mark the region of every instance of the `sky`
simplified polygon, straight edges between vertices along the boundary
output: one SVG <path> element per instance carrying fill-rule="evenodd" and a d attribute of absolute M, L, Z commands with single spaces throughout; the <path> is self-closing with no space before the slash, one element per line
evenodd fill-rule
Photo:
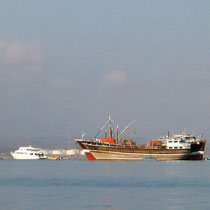
<path fill-rule="evenodd" d="M 102 0 L 98 1 L 94 0 L 44 0 L 29 1 L 23 0 L 0 0 L 0 122 L 0 138 L 28 138 L 37 137 L 66 136 L 69 132 L 74 136 L 80 136 L 83 130 L 90 136 L 94 136 L 111 114 L 114 123 L 119 125 L 121 129 L 132 120 L 136 120 L 136 130 L 139 136 L 150 138 L 154 138 L 164 135 L 169 131 L 176 133 L 182 132 L 186 129 L 191 133 L 199 134 L 203 132 L 206 139 L 210 138 L 210 7 L 210 0 L 179 0 L 175 1 L 167 0 L 150 0 L 146 1 L 140 0 Z"/>

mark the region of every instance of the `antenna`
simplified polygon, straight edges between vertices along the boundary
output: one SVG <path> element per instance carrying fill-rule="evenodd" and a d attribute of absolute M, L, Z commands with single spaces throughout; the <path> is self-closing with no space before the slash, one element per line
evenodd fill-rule
<path fill-rule="evenodd" d="M 109 114 L 109 119 L 108 120 L 110 124 L 114 121 L 111 120 L 111 116 Z"/>
<path fill-rule="evenodd" d="M 85 132 L 82 132 L 82 139 L 83 141 L 86 134 Z"/>
<path fill-rule="evenodd" d="M 71 141 L 71 137 L 70 126 L 68 126 L 68 130 L 67 134 L 68 144 L 69 150 L 71 148 L 71 144 L 70 146 Z"/>

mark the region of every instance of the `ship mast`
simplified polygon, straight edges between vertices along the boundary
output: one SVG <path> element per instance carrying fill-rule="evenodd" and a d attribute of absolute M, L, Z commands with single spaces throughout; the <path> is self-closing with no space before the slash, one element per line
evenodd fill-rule
<path fill-rule="evenodd" d="M 107 124 L 108 122 L 109 124 L 109 138 L 111 133 L 111 137 L 112 135 L 112 124 L 111 126 L 112 121 L 110 115 L 109 118 L 106 122 L 97 133 L 94 137 L 93 139 L 97 139 L 96 138 L 106 126 Z M 111 127 L 111 131 L 110 133 L 110 129 Z M 105 131 L 105 135 L 106 137 L 106 133 Z"/>
<path fill-rule="evenodd" d="M 119 142 L 119 128 L 117 124 L 116 133 L 117 145 Z"/>
<path fill-rule="evenodd" d="M 109 118 L 109 138 L 111 139 L 113 135 L 112 132 L 112 121 L 110 115 Z"/>

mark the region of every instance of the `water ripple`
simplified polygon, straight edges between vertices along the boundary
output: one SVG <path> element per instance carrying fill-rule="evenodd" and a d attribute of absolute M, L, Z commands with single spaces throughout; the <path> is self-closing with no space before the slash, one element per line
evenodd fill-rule
<path fill-rule="evenodd" d="M 18 178 L 0 178 L 0 187 L 6 186 L 11 187 L 19 186 L 28 187 L 79 187 L 112 188 L 158 188 L 201 188 L 199 187 L 205 188 L 209 188 L 210 184 L 209 180 L 190 180 L 185 179 L 179 180 L 173 180 L 155 179 L 157 180 L 141 179 L 137 180 L 130 177 L 126 179 L 118 178 L 120 179 L 114 178 L 108 178 L 104 177 L 98 178 L 99 177 L 91 178 L 31 178 L 27 177 L 23 178 L 22 177 Z"/>

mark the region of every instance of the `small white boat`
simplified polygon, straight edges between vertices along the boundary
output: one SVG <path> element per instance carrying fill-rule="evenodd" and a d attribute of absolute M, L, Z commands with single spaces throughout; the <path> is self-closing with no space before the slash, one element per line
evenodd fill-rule
<path fill-rule="evenodd" d="M 35 148 L 31 146 L 27 146 L 29 147 L 21 147 L 17 150 L 13 152 L 10 152 L 11 154 L 14 159 L 33 159 L 31 160 L 36 159 L 45 159 L 47 158 L 43 152 L 41 148 Z"/>

